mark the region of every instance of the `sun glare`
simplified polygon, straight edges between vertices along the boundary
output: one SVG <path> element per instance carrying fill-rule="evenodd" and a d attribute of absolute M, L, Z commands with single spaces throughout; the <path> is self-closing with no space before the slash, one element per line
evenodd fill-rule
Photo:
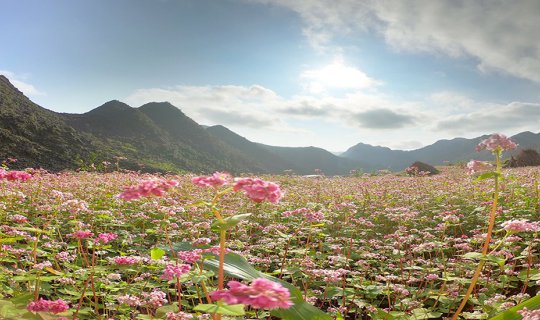
<path fill-rule="evenodd" d="M 342 58 L 340 58 L 327 65 L 319 69 L 308 70 L 302 73 L 301 78 L 306 81 L 305 88 L 312 93 L 322 93 L 330 89 L 361 89 L 371 87 L 377 84 L 377 82 L 359 69 L 345 64 Z"/>

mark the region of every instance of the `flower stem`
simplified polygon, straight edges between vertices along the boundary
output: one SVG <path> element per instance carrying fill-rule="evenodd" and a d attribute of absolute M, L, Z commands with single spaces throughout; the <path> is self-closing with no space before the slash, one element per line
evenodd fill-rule
<path fill-rule="evenodd" d="M 501 173 L 501 149 L 494 152 L 496 159 L 496 171 L 497 175 L 495 177 L 495 187 L 488 228 L 486 238 L 482 250 L 482 254 L 485 256 L 488 252 L 492 236 L 495 220 L 497 210 L 499 191 L 499 176 Z M 459 307 L 453 315 L 452 320 L 456 320 L 465 306 L 471 295 L 476 285 L 482 270 L 485 264 L 485 260 L 481 260 L 478 265 L 476 269 L 468 289 Z"/>

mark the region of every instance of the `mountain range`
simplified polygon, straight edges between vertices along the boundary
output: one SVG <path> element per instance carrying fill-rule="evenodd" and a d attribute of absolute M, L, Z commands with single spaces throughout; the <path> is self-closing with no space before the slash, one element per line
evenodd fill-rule
<path fill-rule="evenodd" d="M 468 161 L 473 158 L 486 160 L 492 158 L 488 152 L 475 153 L 475 147 L 486 135 L 472 139 L 459 138 L 438 141 L 431 145 L 415 150 L 405 151 L 359 143 L 338 156 L 320 148 L 314 147 L 278 147 L 253 142 L 220 125 L 212 126 L 201 126 L 176 107 L 167 102 L 154 102 L 135 108 L 116 100 L 110 101 L 84 114 L 57 113 L 35 104 L 21 92 L 5 77 L 0 74 L 0 159 L 15 158 L 19 160 L 14 166 L 22 167 L 41 167 L 54 171 L 79 168 L 105 162 L 118 162 L 122 168 L 136 170 L 208 173 L 215 171 L 228 171 L 232 173 L 281 173 L 291 171 L 297 174 L 314 174 L 317 168 L 328 175 L 344 175 L 354 169 L 366 172 L 383 169 L 395 171 L 403 170 L 416 160 L 435 165 Z M 540 149 L 540 133 L 523 132 L 512 137 L 521 148 Z"/>

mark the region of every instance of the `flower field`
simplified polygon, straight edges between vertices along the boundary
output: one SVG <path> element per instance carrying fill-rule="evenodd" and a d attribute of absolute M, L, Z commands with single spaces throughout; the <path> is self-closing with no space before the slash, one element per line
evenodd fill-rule
<path fill-rule="evenodd" d="M 540 171 L 536 168 L 504 169 L 502 173 L 495 223 L 489 255 L 481 255 L 495 188 L 489 179 L 477 181 L 466 173 L 466 168 L 442 167 L 442 173 L 434 176 L 409 176 L 393 174 L 312 178 L 289 176 L 264 176 L 263 180 L 243 179 L 233 187 L 219 181 L 228 179 L 225 175 L 203 178 L 190 175 L 161 176 L 126 172 L 68 172 L 56 174 L 36 171 L 29 180 L 18 178 L 0 180 L 0 319 L 255 319 L 294 318 L 286 313 L 289 306 L 301 302 L 314 307 L 298 314 L 317 319 L 449 319 L 461 303 L 479 262 L 485 263 L 460 319 L 483 319 L 492 317 L 537 295 L 540 290 L 540 240 L 538 236 Z M 224 275 L 219 275 L 220 235 L 225 235 Z M 260 184 L 269 194 L 256 193 Z M 255 292 L 268 292 L 253 299 Z"/>

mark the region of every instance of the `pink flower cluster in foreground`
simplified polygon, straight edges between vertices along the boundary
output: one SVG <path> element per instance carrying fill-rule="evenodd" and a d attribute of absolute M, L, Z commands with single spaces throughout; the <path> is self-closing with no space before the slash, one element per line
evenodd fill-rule
<path fill-rule="evenodd" d="M 286 309 L 290 308 L 293 304 L 290 299 L 290 292 L 280 284 L 263 278 L 258 278 L 252 281 L 250 286 L 245 285 L 237 281 L 229 281 L 228 284 L 229 290 L 219 290 L 211 293 L 211 298 L 217 300 L 222 300 L 228 304 L 245 304 L 257 309 L 274 309 L 281 308 Z"/>
<path fill-rule="evenodd" d="M 191 268 L 190 265 L 184 264 L 177 265 L 171 264 L 167 265 L 166 266 L 163 274 L 160 278 L 170 281 L 174 279 L 176 276 L 176 278 L 180 278 L 180 276 L 190 271 Z"/>
<path fill-rule="evenodd" d="M 504 135 L 499 133 L 495 133 L 488 138 L 484 140 L 476 147 L 476 151 L 479 152 L 483 150 L 488 150 L 493 152 L 498 150 L 502 151 L 515 149 L 518 145 L 510 139 Z"/>
<path fill-rule="evenodd" d="M 237 178 L 232 189 L 236 192 L 243 190 L 252 201 L 259 203 L 266 200 L 272 203 L 277 203 L 282 197 L 282 193 L 279 186 L 273 182 L 269 182 L 256 178 Z M 207 187 L 217 187 L 228 184 L 231 179 L 230 174 L 217 172 L 210 176 L 201 176 L 192 178 L 192 182 L 197 185 Z"/>
<path fill-rule="evenodd" d="M 539 222 L 530 222 L 526 220 L 510 220 L 502 223 L 502 227 L 509 232 L 513 233 L 524 232 L 539 232 L 540 230 L 540 226 Z"/>
<path fill-rule="evenodd" d="M 118 197 L 127 200 L 132 200 L 137 199 L 144 196 L 149 196 L 153 195 L 158 196 L 163 196 L 167 190 L 178 185 L 178 181 L 174 180 L 156 179 L 149 180 L 143 181 L 137 186 L 125 187 L 124 191 Z"/>
<path fill-rule="evenodd" d="M 136 257 L 126 256 L 119 256 L 112 259 L 115 264 L 122 265 L 133 265 L 138 263 L 139 261 L 140 260 Z"/>
<path fill-rule="evenodd" d="M 3 169 L 0 169 L 0 180 L 16 181 L 16 180 L 25 181 L 29 180 L 32 176 L 32 175 L 26 172 L 22 171 L 7 171 Z"/>
<path fill-rule="evenodd" d="M 527 306 L 522 309 L 516 312 L 521 315 L 524 318 L 521 320 L 540 320 L 540 309 L 536 310 L 528 310 Z"/>
<path fill-rule="evenodd" d="M 211 176 L 200 176 L 192 178 L 192 182 L 197 185 L 199 186 L 208 187 L 218 187 L 223 185 L 227 183 L 232 178 L 230 174 L 226 173 L 216 172 Z"/>
<path fill-rule="evenodd" d="M 265 199 L 272 203 L 277 203 L 281 199 L 282 195 L 280 188 L 276 183 L 264 181 L 260 179 L 244 178 L 242 179 L 238 179 L 233 187 L 234 191 L 244 190 L 249 199 L 255 202 L 263 202 Z"/>
<path fill-rule="evenodd" d="M 69 237 L 81 239 L 92 237 L 94 236 L 94 233 L 89 230 L 77 230 L 72 233 L 67 235 Z"/>
<path fill-rule="evenodd" d="M 26 309 L 32 312 L 45 312 L 60 313 L 68 310 L 69 308 L 67 303 L 61 299 L 54 301 L 50 300 L 46 300 L 41 297 L 38 301 L 34 301 L 29 303 Z"/>
<path fill-rule="evenodd" d="M 105 244 L 109 243 L 111 241 L 115 240 L 118 236 L 118 235 L 114 233 L 109 232 L 107 233 L 100 233 L 95 240 L 96 243 Z"/>

